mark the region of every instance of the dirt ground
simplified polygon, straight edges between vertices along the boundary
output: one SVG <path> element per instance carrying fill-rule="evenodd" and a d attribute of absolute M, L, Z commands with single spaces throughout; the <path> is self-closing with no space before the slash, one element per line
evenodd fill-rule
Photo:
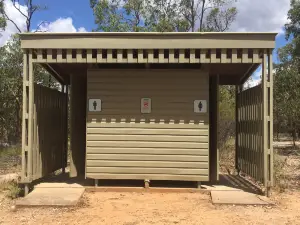
<path fill-rule="evenodd" d="M 271 199 L 276 204 L 273 206 L 224 206 L 212 205 L 209 194 L 191 193 L 140 193 L 88 192 L 85 193 L 79 205 L 73 208 L 22 208 L 15 210 L 11 208 L 15 202 L 5 197 L 5 193 L 0 191 L 0 225 L 13 224 L 89 224 L 117 225 L 178 224 L 186 225 L 201 224 L 227 225 L 225 224 L 270 224 L 274 225 L 293 224 L 300 224 L 300 148 L 292 148 L 289 142 L 274 143 L 274 148 L 276 155 L 275 176 L 281 183 L 276 184 L 275 192 L 272 195 Z M 227 158 L 231 156 L 226 154 Z"/>
<path fill-rule="evenodd" d="M 184 225 L 203 224 L 270 224 L 274 225 L 293 224 L 300 224 L 300 192 L 285 193 L 277 195 L 272 199 L 276 202 L 276 206 L 269 207 L 241 206 L 217 206 L 211 204 L 209 195 L 196 193 L 124 193 L 102 192 L 97 192 L 93 193 L 85 193 L 80 205 L 74 208 L 24 208 L 18 209 L 14 212 L 9 208 L 13 203 L 2 199 L 0 210 L 0 224 L 101 224 L 140 225 L 155 224 L 159 225 L 168 224 L 180 224 Z"/>

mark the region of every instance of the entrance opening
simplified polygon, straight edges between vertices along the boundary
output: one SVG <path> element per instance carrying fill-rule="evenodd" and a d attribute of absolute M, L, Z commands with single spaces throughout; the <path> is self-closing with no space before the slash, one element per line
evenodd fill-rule
<path fill-rule="evenodd" d="M 236 131 L 235 112 L 236 103 L 235 94 L 235 86 L 231 85 L 223 85 L 219 87 L 219 112 L 218 137 L 219 159 L 220 173 L 231 174 L 235 173 L 235 151 L 236 153 L 235 144 Z"/>

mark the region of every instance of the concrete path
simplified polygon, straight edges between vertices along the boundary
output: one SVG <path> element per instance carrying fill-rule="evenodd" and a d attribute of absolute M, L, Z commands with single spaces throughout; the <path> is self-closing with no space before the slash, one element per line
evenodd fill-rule
<path fill-rule="evenodd" d="M 213 204 L 217 204 L 244 205 L 272 205 L 274 204 L 270 201 L 269 201 L 267 197 L 262 196 L 247 192 L 241 191 L 211 191 L 211 196 L 212 202 Z"/>
<path fill-rule="evenodd" d="M 35 186 L 34 190 L 26 196 L 24 198 L 20 199 L 16 202 L 16 206 L 54 206 L 75 206 L 79 201 L 83 194 L 86 189 L 82 186 L 77 184 L 57 183 L 42 183 Z"/>

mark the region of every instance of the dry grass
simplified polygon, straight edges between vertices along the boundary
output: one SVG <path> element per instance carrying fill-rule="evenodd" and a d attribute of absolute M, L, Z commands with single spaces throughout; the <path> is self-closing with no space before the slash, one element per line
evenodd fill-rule
<path fill-rule="evenodd" d="M 275 183 L 275 187 L 279 192 L 283 192 L 287 190 L 300 190 L 300 147 L 298 146 L 294 147 L 288 143 L 287 144 L 286 146 L 279 145 L 281 146 L 275 146 L 274 149 L 274 169 Z"/>
<path fill-rule="evenodd" d="M 0 148 L 0 175 L 3 174 L 19 173 L 21 168 L 21 147 L 19 146 L 12 146 L 14 147 L 10 147 Z M 22 190 L 19 186 L 18 181 L 10 181 L 6 182 L 5 180 L 5 183 L 1 183 L 0 186 L 0 192 L 4 193 L 5 196 L 11 199 L 14 199 L 20 196 Z"/>
<path fill-rule="evenodd" d="M 275 142 L 274 147 L 274 172 L 275 186 L 275 190 L 279 192 L 283 192 L 287 190 L 300 190 L 300 144 L 294 147 L 289 139 L 285 139 L 280 142 Z M 230 139 L 224 146 L 220 151 L 220 172 L 231 174 L 233 174 L 235 170 L 235 139 Z"/>
<path fill-rule="evenodd" d="M 0 175 L 2 174 L 15 173 L 19 173 L 21 169 L 21 147 L 17 146 L 12 147 L 0 148 Z"/>
<path fill-rule="evenodd" d="M 0 192 L 2 192 L 6 195 L 5 196 L 11 199 L 15 199 L 21 196 L 22 190 L 19 186 L 20 185 L 16 182 L 10 182 L 6 183 L 2 183 L 0 186 Z"/>
<path fill-rule="evenodd" d="M 235 140 L 236 139 L 232 138 L 228 140 L 220 150 L 219 156 L 220 158 L 220 172 L 231 174 L 234 173 L 235 169 Z"/>
<path fill-rule="evenodd" d="M 1 147 L 0 150 L 0 158 L 3 158 L 13 156 L 21 156 L 21 151 L 22 151 L 20 146 L 15 146 L 11 147 Z"/>

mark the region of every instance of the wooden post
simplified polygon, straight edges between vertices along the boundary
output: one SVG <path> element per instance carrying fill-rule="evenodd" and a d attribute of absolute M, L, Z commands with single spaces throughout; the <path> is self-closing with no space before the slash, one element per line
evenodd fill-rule
<path fill-rule="evenodd" d="M 64 128 L 65 148 L 63 149 L 62 156 L 62 173 L 65 173 L 65 168 L 67 163 L 68 151 L 68 85 L 64 85 L 63 88 L 63 92 L 64 92 L 66 96 L 65 97 L 64 105 L 63 107 L 65 108 L 64 113 L 65 113 L 64 120 Z"/>
<path fill-rule="evenodd" d="M 87 79 L 86 73 L 82 74 L 78 73 L 71 76 L 71 101 L 70 99 L 71 107 L 70 117 L 71 137 L 71 153 L 70 172 L 70 176 L 74 177 L 86 174 L 85 173 L 85 160 L 86 154 L 85 156 L 86 142 L 86 105 L 87 101 L 86 97 Z"/>
<path fill-rule="evenodd" d="M 30 49 L 29 53 L 28 62 L 28 76 L 29 83 L 28 81 L 29 90 L 29 94 L 28 113 L 28 176 L 29 182 L 31 182 L 33 177 L 33 152 L 34 144 L 33 142 L 34 130 L 33 124 L 34 126 L 34 78 L 33 67 L 32 56 L 32 52 Z"/>
<path fill-rule="evenodd" d="M 144 181 L 144 186 L 147 190 L 150 186 L 150 180 L 146 179 Z"/>
<path fill-rule="evenodd" d="M 235 120 L 236 124 L 235 141 L 235 168 L 238 175 L 241 169 L 239 163 L 239 156 L 240 158 L 239 151 L 239 132 L 240 132 L 239 128 L 240 106 L 240 100 L 239 95 L 242 89 L 242 85 L 236 85 L 235 88 L 235 104 L 236 102 L 235 111 Z"/>
<path fill-rule="evenodd" d="M 217 151 L 216 168 L 216 180 L 219 181 L 219 169 L 220 165 L 219 156 L 219 119 L 220 115 L 219 104 L 219 75 L 217 75 L 216 80 L 216 143 Z"/>
<path fill-rule="evenodd" d="M 210 77 L 210 93 L 209 100 L 210 104 L 209 107 L 210 121 L 209 135 L 210 133 L 209 155 L 209 180 L 212 182 L 217 182 L 219 179 L 219 154 L 218 133 L 219 127 L 218 129 L 219 123 L 219 105 L 218 101 L 219 95 L 219 75 Z"/>
<path fill-rule="evenodd" d="M 28 79 L 28 52 L 26 49 L 23 55 L 23 103 L 22 122 L 22 172 L 21 176 L 22 182 L 26 182 L 27 178 L 27 163 L 28 157 L 27 158 L 28 151 L 27 153 L 28 147 L 28 133 L 27 135 L 28 127 L 28 107 L 27 103 L 28 95 L 27 97 Z"/>
<path fill-rule="evenodd" d="M 24 187 L 24 195 L 26 196 L 29 192 L 29 185 L 27 182 Z"/>
<path fill-rule="evenodd" d="M 201 189 L 201 182 L 199 182 L 201 181 L 197 182 L 197 188 L 200 189 Z"/>
<path fill-rule="evenodd" d="M 273 164 L 274 157 L 273 142 L 273 131 L 274 133 L 273 126 L 273 85 L 274 81 L 273 72 L 273 65 L 272 50 L 269 50 L 269 103 L 269 119 L 270 123 L 269 125 L 270 127 L 269 132 L 269 137 L 270 155 L 270 176 L 271 186 L 275 185 L 274 184 Z"/>
<path fill-rule="evenodd" d="M 262 128 L 262 144 L 264 155 L 264 175 L 263 173 L 264 181 L 264 185 L 266 189 L 265 195 L 270 196 L 270 190 L 273 183 L 273 89 L 273 83 L 272 50 L 267 51 L 265 50 L 263 54 L 262 79 L 262 111 L 263 115 Z"/>
<path fill-rule="evenodd" d="M 268 92 L 268 125 L 268 146 L 268 160 L 267 158 L 268 164 L 268 188 L 267 193 L 269 197 L 271 189 L 271 188 L 274 184 L 273 165 L 273 160 L 274 156 L 273 151 L 273 66 L 272 51 L 270 48 L 268 51 L 268 83 L 269 81 L 268 89 L 267 94 Z"/>
<path fill-rule="evenodd" d="M 239 116 L 239 98 L 239 87 L 237 84 L 235 87 L 235 129 L 236 127 L 235 134 L 235 168 L 238 174 L 239 172 L 239 164 L 238 160 L 239 156 L 238 153 L 239 153 L 238 149 L 239 143 L 238 144 L 239 134 Z"/>
<path fill-rule="evenodd" d="M 266 125 L 267 117 L 267 107 L 266 109 L 267 103 L 267 97 L 266 93 L 267 87 L 267 55 L 265 51 L 264 51 L 263 55 L 262 72 L 262 146 L 264 158 L 263 157 L 263 162 L 264 170 L 263 175 L 264 185 L 266 189 L 268 185 L 267 174 L 268 167 L 267 164 L 267 140 L 266 142 L 267 136 L 267 123 Z"/>

